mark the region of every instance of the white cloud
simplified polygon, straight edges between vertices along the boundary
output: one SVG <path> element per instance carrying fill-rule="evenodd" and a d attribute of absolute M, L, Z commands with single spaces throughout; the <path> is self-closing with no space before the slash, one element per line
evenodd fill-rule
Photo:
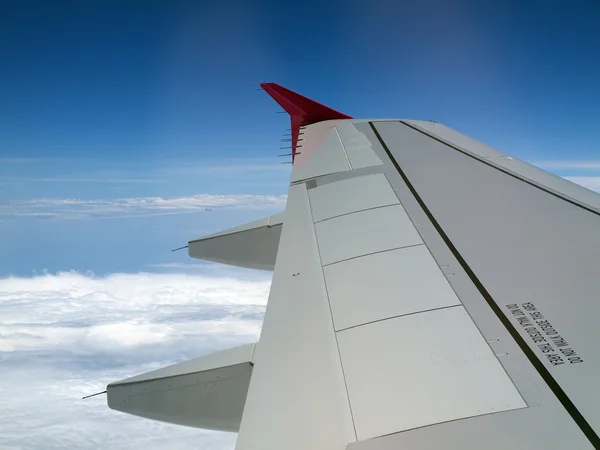
<path fill-rule="evenodd" d="M 21 217 L 53 218 L 74 219 L 136 217 L 190 213 L 202 211 L 210 212 L 214 208 L 277 209 L 283 210 L 285 206 L 286 196 L 266 195 L 225 195 L 199 194 L 190 196 L 176 197 L 137 197 L 93 200 L 72 198 L 43 198 L 30 200 L 6 202 L 0 205 L 0 217 L 8 218 Z"/>
<path fill-rule="evenodd" d="M 173 363 L 245 343 L 257 341 L 270 285 L 269 279 L 242 280 L 233 278 L 177 274 L 115 274 L 102 278 L 76 273 L 60 273 L 29 278 L 8 277 L 0 279 L 0 410 L 0 448 L 48 449 L 59 448 L 188 448 L 233 449 L 236 435 L 179 427 L 130 416 L 108 409 L 104 395 L 81 401 L 81 396 L 103 390 L 107 383 Z"/>

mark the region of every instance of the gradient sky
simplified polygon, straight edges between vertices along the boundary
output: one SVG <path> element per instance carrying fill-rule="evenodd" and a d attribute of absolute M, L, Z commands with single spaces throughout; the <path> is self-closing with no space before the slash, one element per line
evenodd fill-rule
<path fill-rule="evenodd" d="M 102 448 L 123 449 L 196 448 L 232 450 L 236 436 L 178 427 L 109 411 L 102 396 L 81 402 L 80 396 L 103 390 L 108 382 L 257 339 L 271 279 L 268 272 L 245 271 L 190 260 L 185 251 L 169 251 L 207 233 L 283 211 L 291 168 L 276 157 L 288 119 L 265 93 L 257 90 L 260 82 L 274 81 L 355 117 L 428 119 L 441 122 L 510 154 L 600 191 L 600 60 L 598 54 L 600 5 L 597 0 L 445 1 L 277 1 L 15 0 L 0 2 L 0 418 L 0 447 L 24 449 Z"/>
<path fill-rule="evenodd" d="M 37 1 L 3 2 L 0 8 L 0 224 L 5 243 L 0 262 L 0 274 L 50 270 L 136 271 L 150 264 L 171 260 L 165 251 L 207 231 L 234 224 L 242 216 L 256 219 L 263 213 L 237 214 L 216 210 L 211 214 L 136 219 L 64 220 L 49 207 L 24 214 L 28 201 L 43 199 L 107 200 L 120 198 L 183 197 L 201 193 L 283 195 L 290 170 L 275 157 L 287 119 L 264 92 L 256 90 L 260 81 L 275 81 L 356 117 L 401 117 L 431 119 L 442 122 L 509 153 L 566 175 L 592 177 L 598 174 L 600 106 L 600 61 L 596 47 L 600 39 L 598 2 L 532 1 L 410 2 L 382 1 L 225 2 L 165 1 Z"/>

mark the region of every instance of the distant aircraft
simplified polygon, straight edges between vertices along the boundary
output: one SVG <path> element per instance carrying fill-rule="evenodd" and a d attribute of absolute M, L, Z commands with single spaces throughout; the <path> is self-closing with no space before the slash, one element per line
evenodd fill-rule
<path fill-rule="evenodd" d="M 205 356 L 107 385 L 109 408 L 148 418 L 194 427 L 238 432 L 236 450 L 415 450 L 600 449 L 600 195 L 489 147 L 432 120 L 355 119 L 273 83 L 263 83 L 262 87 L 291 117 L 291 156 L 293 167 L 285 212 L 187 243 L 190 257 L 243 267 L 274 271 L 260 342 Z"/>

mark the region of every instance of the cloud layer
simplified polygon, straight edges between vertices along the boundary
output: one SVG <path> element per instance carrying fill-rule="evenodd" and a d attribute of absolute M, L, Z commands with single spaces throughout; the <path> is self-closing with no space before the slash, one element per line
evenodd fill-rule
<path fill-rule="evenodd" d="M 138 197 L 91 200 L 72 198 L 53 199 L 47 198 L 0 203 L 0 218 L 36 217 L 72 219 L 135 217 L 175 214 L 191 213 L 221 208 L 270 209 L 276 208 L 284 209 L 287 196 L 265 195 L 225 195 L 200 194 L 189 196 L 167 198 L 163 197 Z"/>
<path fill-rule="evenodd" d="M 81 401 L 81 396 L 103 390 L 107 383 L 170 364 L 245 343 L 255 342 L 258 338 L 270 284 L 268 279 L 243 280 L 230 278 L 177 274 L 116 274 L 101 278 L 77 273 L 61 273 L 30 278 L 0 278 L 0 359 L 3 369 L 0 374 L 0 448 L 48 449 L 59 448 L 188 448 L 233 449 L 236 435 L 183 428 L 126 415 L 108 409 L 104 395 Z"/>

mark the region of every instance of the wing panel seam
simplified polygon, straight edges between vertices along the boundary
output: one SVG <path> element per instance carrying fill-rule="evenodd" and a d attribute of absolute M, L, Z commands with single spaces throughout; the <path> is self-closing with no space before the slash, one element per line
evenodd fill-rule
<path fill-rule="evenodd" d="M 335 131 L 343 151 L 350 170 L 353 170 L 352 165 L 351 163 L 348 155 L 343 142 L 340 135 L 338 130 L 336 126 L 333 127 Z"/>
<path fill-rule="evenodd" d="M 420 246 L 425 245 L 422 241 L 421 243 L 413 244 L 386 249 L 373 252 L 366 253 L 359 255 L 346 258 L 329 263 L 322 266 L 322 267 L 326 267 L 347 261 L 356 259 L 368 256 L 392 251 L 407 248 Z"/>
<path fill-rule="evenodd" d="M 398 202 L 394 203 L 383 205 L 368 207 L 361 209 L 344 213 L 343 213 L 322 219 L 314 222 L 316 224 L 325 222 L 330 220 L 349 215 L 362 212 L 367 211 L 384 208 L 400 205 L 402 203 Z"/>
<path fill-rule="evenodd" d="M 431 312 L 439 310 L 452 308 L 457 307 L 465 307 L 462 303 L 452 305 L 448 305 L 439 307 L 399 314 L 387 317 L 366 322 L 355 325 L 350 326 L 336 330 L 336 334 L 337 333 L 356 328 L 381 322 L 402 317 L 412 316 L 418 314 Z"/>

